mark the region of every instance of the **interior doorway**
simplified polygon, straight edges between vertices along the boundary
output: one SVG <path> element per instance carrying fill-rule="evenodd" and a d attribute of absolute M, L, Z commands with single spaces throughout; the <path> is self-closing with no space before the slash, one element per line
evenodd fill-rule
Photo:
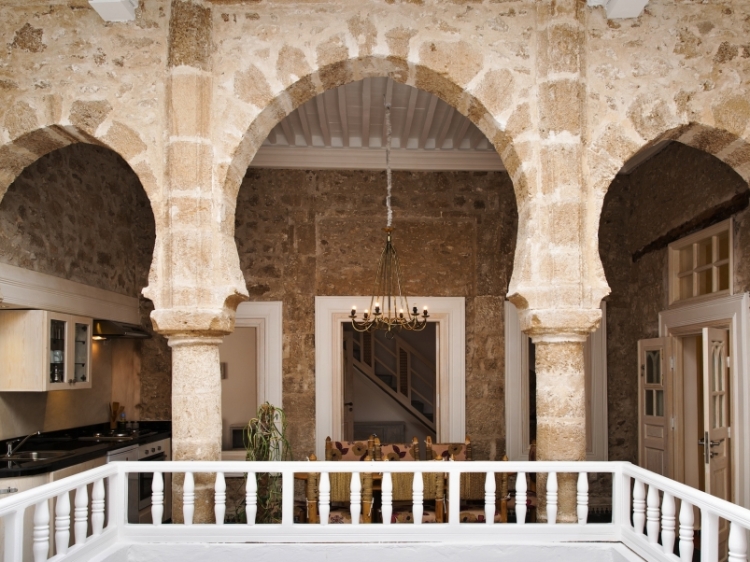
<path fill-rule="evenodd" d="M 378 435 L 383 443 L 406 443 L 416 436 L 421 444 L 427 437 L 436 438 L 436 422 L 439 411 L 437 396 L 437 323 L 429 322 L 424 330 L 419 332 L 401 331 L 387 333 L 383 331 L 358 332 L 349 324 L 343 324 L 344 412 L 344 440 L 366 440 L 372 434 Z"/>

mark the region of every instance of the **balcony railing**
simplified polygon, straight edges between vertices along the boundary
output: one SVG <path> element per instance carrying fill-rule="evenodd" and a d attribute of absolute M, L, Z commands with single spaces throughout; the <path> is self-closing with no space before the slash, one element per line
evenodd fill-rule
<path fill-rule="evenodd" d="M 32 537 L 33 561 L 45 561 L 54 550 L 54 561 L 93 560 L 120 544 L 312 543 L 393 542 L 526 544 L 621 543 L 644 559 L 658 561 L 693 560 L 697 511 L 700 524 L 700 559 L 705 562 L 719 561 L 720 550 L 727 552 L 729 562 L 746 562 L 750 511 L 625 462 L 444 462 L 437 471 L 435 463 L 421 462 L 141 462 L 113 463 L 0 500 L 0 516 L 4 529 L 4 561 L 24 561 L 24 536 Z M 423 505 L 422 478 L 413 478 L 413 509 L 415 524 L 391 524 L 393 472 L 428 473 L 445 472 L 447 484 L 448 517 L 446 523 L 420 524 Z M 163 473 L 184 473 L 183 524 L 131 524 L 127 523 L 128 474 L 153 473 L 152 496 L 153 521 L 160 521 L 164 506 Z M 359 477 L 351 478 L 352 525 L 328 525 L 330 473 L 381 473 L 383 524 L 359 524 L 361 486 Z M 256 473 L 276 472 L 282 475 L 282 515 L 280 524 L 255 525 L 255 510 L 257 503 Z M 294 523 L 294 473 L 319 473 L 319 502 L 320 524 Z M 459 522 L 461 473 L 485 473 L 485 523 L 463 523 Z M 589 475 L 611 474 L 612 522 L 587 524 Z M 194 473 L 215 473 L 215 524 L 194 524 Z M 245 493 L 248 524 L 224 525 L 226 506 L 226 474 L 247 474 Z M 547 523 L 525 523 L 526 473 L 547 474 L 546 493 Z M 496 498 L 495 473 L 516 474 L 516 523 L 494 524 Z M 557 474 L 577 473 L 577 524 L 557 524 Z M 24 515 L 27 508 L 33 509 L 33 528 L 25 528 Z"/>

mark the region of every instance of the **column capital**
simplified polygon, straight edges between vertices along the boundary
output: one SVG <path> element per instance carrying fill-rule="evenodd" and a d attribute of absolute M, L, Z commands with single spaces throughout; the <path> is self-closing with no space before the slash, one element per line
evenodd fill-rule
<path fill-rule="evenodd" d="M 602 316 L 601 308 L 594 309 L 529 309 L 519 310 L 519 318 L 522 331 L 528 335 L 534 343 L 541 342 L 582 342 L 586 340 L 589 334 L 599 327 Z"/>
<path fill-rule="evenodd" d="M 205 344 L 212 343 L 211 339 L 215 339 L 219 341 L 234 330 L 236 308 L 225 307 L 220 309 L 196 308 L 178 308 L 152 310 L 151 318 L 155 331 L 169 338 L 170 346 Z"/>

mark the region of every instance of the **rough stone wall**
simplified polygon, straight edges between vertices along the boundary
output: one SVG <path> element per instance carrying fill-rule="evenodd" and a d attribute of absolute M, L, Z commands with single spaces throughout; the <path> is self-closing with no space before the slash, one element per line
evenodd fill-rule
<path fill-rule="evenodd" d="M 254 300 L 283 300 L 284 308 L 283 394 L 295 457 L 302 458 L 314 449 L 315 391 L 314 356 L 314 296 L 319 295 L 367 295 L 372 291 L 377 262 L 384 243 L 385 209 L 385 173 L 350 171 L 250 170 L 237 197 L 236 241 L 249 292 Z M 511 272 L 517 218 L 512 190 L 507 173 L 422 173 L 394 172 L 394 241 L 402 266 L 405 295 L 466 296 L 466 385 L 467 431 L 471 436 L 477 458 L 488 458 L 492 447 L 500 457 L 504 449 L 504 347 L 503 302 Z"/>
<path fill-rule="evenodd" d="M 667 280 L 667 248 L 649 252 L 633 262 L 633 254 L 669 231 L 686 223 L 704 211 L 730 200 L 735 195 L 748 189 L 747 183 L 730 168 L 713 156 L 678 143 L 673 143 L 662 152 L 627 176 L 619 176 L 608 193 L 603 210 L 600 234 L 602 259 L 612 291 L 607 304 L 607 333 L 609 448 L 609 459 L 637 462 L 637 343 L 639 339 L 658 337 L 658 313 L 668 307 Z M 735 227 L 734 255 L 735 271 L 735 293 L 748 291 L 748 262 L 750 258 L 750 246 L 747 242 L 750 225 L 750 211 L 746 209 L 734 215 Z"/>

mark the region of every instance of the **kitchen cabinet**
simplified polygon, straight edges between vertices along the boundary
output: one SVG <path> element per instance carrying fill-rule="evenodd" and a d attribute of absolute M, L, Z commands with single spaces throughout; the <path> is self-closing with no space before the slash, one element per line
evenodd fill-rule
<path fill-rule="evenodd" d="M 47 474 L 18 477 L 0 479 L 0 491 L 6 492 L 11 489 L 11 492 L 0 494 L 0 499 L 4 499 L 47 483 L 49 478 Z M 23 562 L 33 562 L 33 523 L 34 509 L 27 509 L 24 515 L 24 527 L 25 531 L 23 541 Z M 5 545 L 5 519 L 0 519 L 0 545 Z M 20 562 L 22 561 L 6 561 L 4 555 L 4 548 L 0 548 L 0 562 Z M 29 528 L 32 532 L 28 532 Z"/>
<path fill-rule="evenodd" d="M 0 310 L 0 391 L 46 391 L 91 388 L 91 347 L 92 319 L 83 317 L 40 310 Z"/>

